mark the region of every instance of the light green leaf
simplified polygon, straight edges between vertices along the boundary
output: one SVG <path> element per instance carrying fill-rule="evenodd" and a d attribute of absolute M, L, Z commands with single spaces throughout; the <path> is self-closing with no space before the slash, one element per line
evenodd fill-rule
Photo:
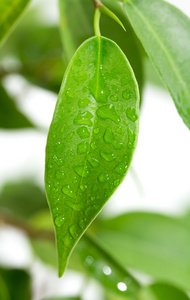
<path fill-rule="evenodd" d="M 94 7 L 92 1 L 86 0 L 59 0 L 60 12 L 60 25 L 63 48 L 67 64 L 74 54 L 76 50 L 80 45 L 84 41 L 94 35 L 93 25 L 94 15 Z M 141 91 L 143 83 L 143 74 L 142 57 L 141 53 L 139 49 L 139 44 L 131 26 L 126 17 L 121 6 L 118 1 L 103 0 L 102 3 L 118 16 L 125 28 L 126 32 L 112 19 L 106 15 L 102 14 L 101 21 L 101 31 L 102 35 L 111 39 L 116 42 L 126 55 L 133 69 Z"/>
<path fill-rule="evenodd" d="M 185 124 L 190 128 L 190 22 L 189 18 L 176 8 L 164 1 L 158 0 L 126 0 L 124 3 L 124 9 L 133 27 L 161 78 L 168 89 L 173 99 L 177 109 Z"/>
<path fill-rule="evenodd" d="M 124 264 L 126 267 L 130 267 L 153 276 L 155 279 L 169 282 L 188 291 L 190 288 L 189 274 L 190 258 L 190 237 L 189 230 L 177 219 L 157 214 L 145 213 L 130 213 L 108 220 L 103 221 L 95 228 L 97 237 L 103 245 L 119 262 Z"/>
<path fill-rule="evenodd" d="M 176 300 L 189 300 L 189 298 L 186 293 L 179 289 L 166 283 L 156 283 L 142 289 L 139 294 L 138 300 L 171 300 L 169 299 Z"/>
<path fill-rule="evenodd" d="M 35 126 L 27 119 L 28 118 L 18 110 L 13 100 L 8 94 L 0 82 L 0 128 L 7 129 L 14 129 L 31 128 Z"/>
<path fill-rule="evenodd" d="M 138 131 L 139 103 L 139 96 L 137 84 L 131 68 L 125 56 L 114 42 L 102 37 L 93 37 L 82 44 L 71 61 L 65 74 L 48 137 L 46 151 L 46 165 L 45 180 L 47 196 L 54 220 L 56 233 L 59 263 L 59 274 L 62 275 L 70 255 L 76 243 L 123 179 L 130 164 L 136 144 Z"/>
<path fill-rule="evenodd" d="M 0 4 L 0 43 L 1 43 L 3 39 L 12 28 L 15 23 L 20 16 L 21 15 L 28 4 L 29 2 L 29 0 L 2 0 Z"/>

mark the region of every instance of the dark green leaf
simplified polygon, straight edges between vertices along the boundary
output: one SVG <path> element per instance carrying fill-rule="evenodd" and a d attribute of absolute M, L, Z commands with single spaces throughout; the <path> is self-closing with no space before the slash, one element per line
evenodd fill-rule
<path fill-rule="evenodd" d="M 138 300 L 181 300 L 189 300 L 189 298 L 186 293 L 181 290 L 177 289 L 177 288 L 166 283 L 156 283 L 144 288 L 140 291 Z"/>
<path fill-rule="evenodd" d="M 29 275 L 26 271 L 18 269 L 4 269 L 0 268 L 0 277 L 1 275 L 3 279 L 6 284 L 7 287 L 10 295 L 10 298 L 8 298 L 7 299 L 13 300 L 22 300 L 20 299 L 27 300 L 31 300 L 30 280 L 30 276 Z M 6 298 L 4 298 L 1 300 L 5 300 Z"/>
<path fill-rule="evenodd" d="M 114 42 L 102 37 L 93 37 L 82 44 L 71 61 L 64 78 L 49 133 L 46 150 L 46 169 L 45 176 L 46 190 L 55 225 L 59 262 L 59 274 L 62 275 L 71 252 L 75 245 L 89 225 L 97 215 L 123 179 L 130 164 L 135 147 L 138 133 L 139 99 L 138 87 L 132 70 L 125 56 Z"/>
<path fill-rule="evenodd" d="M 80 241 L 76 247 L 75 252 L 79 255 L 79 259 L 81 260 L 86 271 L 93 277 L 102 284 L 102 286 L 110 291 L 114 292 L 115 296 L 120 295 L 125 297 L 130 297 L 130 299 L 136 299 L 136 295 L 139 288 L 139 286 L 137 282 L 115 259 L 98 244 L 96 240 L 92 239 L 90 236 L 85 234 Z"/>
<path fill-rule="evenodd" d="M 16 21 L 22 13 L 26 7 L 29 2 L 29 0 L 2 0 L 0 4 L 0 43 L 1 43 L 6 34 L 10 31 Z"/>
<path fill-rule="evenodd" d="M 0 128 L 7 129 L 17 129 L 34 127 L 34 125 L 18 110 L 14 102 L 11 98 L 7 93 L 3 86 L 0 83 Z"/>
<path fill-rule="evenodd" d="M 169 282 L 189 291 L 190 287 L 189 275 L 190 257 L 190 237 L 189 230 L 177 219 L 157 214 L 145 213 L 130 213 L 108 220 L 102 221 L 96 229 L 96 234 L 98 238 L 107 250 L 118 259 L 118 261 L 128 267 L 132 267 L 143 272 L 151 275 L 156 279 Z"/>
<path fill-rule="evenodd" d="M 5 282 L 2 277 L 0 273 L 0 300 L 10 300 L 10 296 L 8 290 L 8 289 Z"/>
<path fill-rule="evenodd" d="M 176 8 L 164 1 L 158 0 L 125 0 L 124 5 L 124 9 L 128 17 L 144 47 L 164 83 L 168 89 L 175 103 L 177 109 L 185 124 L 190 128 L 190 22 L 189 18 Z"/>
<path fill-rule="evenodd" d="M 43 191 L 31 181 L 20 181 L 22 182 L 9 183 L 4 186 L 1 192 L 0 197 L 0 208 L 2 208 L 10 211 L 11 213 L 17 215 L 15 216 L 28 217 L 30 216 L 34 213 L 45 208 L 47 208 L 47 203 L 45 195 Z"/>
<path fill-rule="evenodd" d="M 94 9 L 93 4 L 88 0 L 59 0 L 60 10 L 60 18 L 61 34 L 66 61 L 68 62 L 74 54 L 79 45 L 83 42 L 88 38 L 94 35 L 93 27 Z M 139 85 L 140 91 L 143 83 L 142 56 L 139 50 L 139 45 L 131 27 L 125 16 L 121 7 L 117 1 L 103 0 L 102 2 L 112 11 L 120 18 L 126 29 L 126 32 L 113 20 L 108 16 L 102 15 L 101 22 L 101 31 L 103 35 L 111 39 L 117 43 L 121 48 L 126 55 L 133 69 L 137 79 Z"/>

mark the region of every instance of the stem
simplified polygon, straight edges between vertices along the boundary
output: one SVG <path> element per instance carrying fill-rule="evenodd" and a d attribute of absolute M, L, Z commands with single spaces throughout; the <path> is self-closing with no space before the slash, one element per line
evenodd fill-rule
<path fill-rule="evenodd" d="M 98 7 L 95 8 L 94 21 L 94 31 L 96 36 L 101 36 L 99 23 L 100 21 L 100 15 L 101 15 L 100 11 Z"/>
<path fill-rule="evenodd" d="M 95 8 L 100 8 L 98 7 L 102 6 L 102 3 L 98 0 L 92 0 L 93 4 L 94 4 Z"/>

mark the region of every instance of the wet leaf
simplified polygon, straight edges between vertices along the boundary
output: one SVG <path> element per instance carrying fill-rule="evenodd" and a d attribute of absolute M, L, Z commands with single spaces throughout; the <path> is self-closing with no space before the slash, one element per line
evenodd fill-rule
<path fill-rule="evenodd" d="M 130 267 L 152 276 L 157 280 L 169 282 L 185 290 L 189 290 L 190 286 L 189 275 L 190 255 L 190 240 L 189 229 L 180 220 L 162 215 L 150 213 L 129 213 L 118 217 L 103 221 L 98 226 L 96 225 L 96 234 L 98 239 L 106 249 L 108 251 L 115 256 L 118 261 L 127 267 Z"/>
<path fill-rule="evenodd" d="M 0 4 L 0 43 L 1 43 L 3 39 L 10 31 L 17 20 L 23 12 L 29 2 L 29 0 L 2 0 Z"/>
<path fill-rule="evenodd" d="M 190 128 L 190 19 L 179 10 L 165 1 L 155 0 L 125 0 L 124 5 L 124 9 L 133 27 L 161 78 L 168 89 L 173 99 L 177 109 L 185 124 Z"/>
<path fill-rule="evenodd" d="M 0 82 L 0 128 L 7 129 L 13 129 L 30 128 L 35 126 L 30 122 L 24 114 L 19 111 L 14 102 L 8 94 Z"/>
<path fill-rule="evenodd" d="M 175 300 L 189 300 L 189 298 L 185 292 L 173 286 L 166 283 L 155 283 L 151 285 L 142 289 L 139 294 L 138 300 L 166 300 L 170 299 Z"/>
<path fill-rule="evenodd" d="M 62 275 L 72 250 L 79 239 L 123 179 L 130 164 L 137 140 L 139 108 L 139 97 L 137 85 L 131 68 L 125 56 L 114 42 L 102 37 L 93 37 L 82 44 L 71 61 L 65 74 L 48 137 L 46 151 L 46 168 L 45 177 L 46 191 L 54 221 L 56 233 L 59 262 L 59 274 Z"/>

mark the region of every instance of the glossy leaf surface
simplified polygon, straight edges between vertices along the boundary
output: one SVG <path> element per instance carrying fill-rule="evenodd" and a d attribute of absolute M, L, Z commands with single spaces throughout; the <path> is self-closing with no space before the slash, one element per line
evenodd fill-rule
<path fill-rule="evenodd" d="M 59 262 L 59 273 L 62 275 L 71 251 L 83 233 L 103 207 L 105 203 L 123 179 L 129 166 L 136 144 L 138 130 L 139 100 L 138 88 L 131 68 L 125 56 L 115 43 L 105 38 L 93 37 L 82 44 L 73 58 L 65 74 L 48 137 L 46 151 L 46 169 L 45 176 L 46 190 L 55 225 Z"/>
<path fill-rule="evenodd" d="M 30 128 L 35 126 L 27 119 L 27 118 L 24 114 L 19 111 L 14 102 L 8 94 L 7 92 L 1 84 L 0 82 L 0 128 L 7 129 L 13 129 Z"/>
<path fill-rule="evenodd" d="M 60 21 L 61 35 L 63 44 L 63 48 L 65 56 L 67 63 L 71 59 L 75 52 L 82 42 L 94 35 L 93 26 L 92 27 L 94 16 L 94 7 L 91 1 L 87 0 L 59 0 L 60 12 Z M 101 31 L 102 35 L 111 39 L 116 42 L 123 51 L 127 57 L 134 71 L 137 80 L 139 85 L 139 89 L 142 90 L 143 80 L 143 74 L 142 57 L 141 53 L 139 49 L 139 44 L 136 37 L 130 24 L 126 18 L 122 8 L 118 1 L 103 0 L 102 3 L 118 16 L 124 25 L 126 32 L 114 20 L 102 13 L 101 22 Z"/>
<path fill-rule="evenodd" d="M 189 298 L 186 293 L 179 289 L 166 283 L 156 283 L 144 288 L 143 288 L 139 294 L 139 296 L 138 300 L 170 300 L 168 299 L 177 300 L 189 300 Z"/>
<path fill-rule="evenodd" d="M 29 0 L 4 0 L 0 2 L 0 44 L 3 39 L 5 35 L 9 32 L 14 24 L 25 8 L 29 2 Z"/>
<path fill-rule="evenodd" d="M 185 124 L 190 128 L 190 19 L 175 7 L 163 1 L 157 0 L 125 0 L 124 5 L 124 9 L 130 21 L 145 49 L 164 83 L 168 89 L 173 99 L 177 109 Z"/>
<path fill-rule="evenodd" d="M 130 213 L 111 219 L 103 221 L 95 228 L 97 237 L 106 249 L 127 267 L 131 267 L 138 270 L 153 276 L 155 279 L 169 282 L 188 291 L 190 287 L 189 275 L 190 255 L 190 240 L 189 229 L 182 222 L 177 219 L 157 214 L 145 213 Z"/>

